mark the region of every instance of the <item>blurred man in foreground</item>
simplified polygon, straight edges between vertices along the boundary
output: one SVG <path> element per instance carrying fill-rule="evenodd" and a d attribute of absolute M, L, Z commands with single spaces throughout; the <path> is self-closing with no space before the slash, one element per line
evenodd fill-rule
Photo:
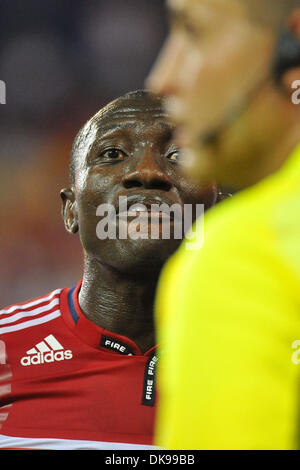
<path fill-rule="evenodd" d="M 299 1 L 293 0 L 169 0 L 171 19 L 171 33 L 148 82 L 151 90 L 167 95 L 167 106 L 179 128 L 178 141 L 187 147 L 185 158 L 186 168 L 190 175 L 209 180 L 213 176 L 220 183 L 241 189 L 256 183 L 205 216 L 205 242 L 202 251 L 189 253 L 182 247 L 169 262 L 161 278 L 157 302 L 157 318 L 160 342 L 165 343 L 165 358 L 161 365 L 160 385 L 161 398 L 156 441 L 167 448 L 188 449 L 298 449 L 299 387 L 300 372 L 297 348 L 300 337 L 300 151 L 300 106 L 297 102 L 300 73 L 300 18 Z"/>
<path fill-rule="evenodd" d="M 188 209 L 201 205 L 206 210 L 217 201 L 216 185 L 203 186 L 190 184 L 179 171 L 179 149 L 173 140 L 174 127 L 163 108 L 162 99 L 142 90 L 125 95 L 108 104 L 87 122 L 75 138 L 71 157 L 70 186 L 61 191 L 65 227 L 70 234 L 79 234 L 84 260 L 83 276 L 74 287 L 59 288 L 40 297 L 0 310 L 0 449 L 148 449 L 153 447 L 153 431 L 156 403 L 156 387 L 155 380 L 157 360 L 153 313 L 153 300 L 159 274 L 163 264 L 179 245 L 182 238 L 182 231 L 175 236 L 175 228 Z M 176 216 L 172 215 L 173 205 L 176 209 Z"/>

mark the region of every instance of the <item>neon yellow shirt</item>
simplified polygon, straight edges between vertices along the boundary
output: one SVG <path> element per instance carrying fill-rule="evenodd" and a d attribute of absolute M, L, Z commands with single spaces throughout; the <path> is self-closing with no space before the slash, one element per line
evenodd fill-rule
<path fill-rule="evenodd" d="M 167 264 L 160 279 L 156 305 L 156 314 L 159 342 L 165 344 L 158 375 L 160 395 L 156 433 L 157 444 L 168 449 L 299 449 L 300 407 L 300 145 L 281 170 L 257 185 L 223 202 L 204 216 L 205 236 L 203 248 L 197 251 L 185 250 L 185 243 Z"/>

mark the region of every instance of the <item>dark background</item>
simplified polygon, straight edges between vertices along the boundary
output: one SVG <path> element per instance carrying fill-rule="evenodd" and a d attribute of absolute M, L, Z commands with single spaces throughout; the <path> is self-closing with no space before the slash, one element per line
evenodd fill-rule
<path fill-rule="evenodd" d="M 68 186 L 68 168 L 71 145 L 76 133 L 86 120 L 108 102 L 128 91 L 142 88 L 145 79 L 167 34 L 165 0 L 0 0 L 0 79 L 6 82 L 6 104 L 0 107 L 0 307 L 44 294 L 55 288 L 74 285 L 82 276 L 82 254 L 78 237 L 69 235 L 65 232 L 61 216 L 59 189 Z"/>

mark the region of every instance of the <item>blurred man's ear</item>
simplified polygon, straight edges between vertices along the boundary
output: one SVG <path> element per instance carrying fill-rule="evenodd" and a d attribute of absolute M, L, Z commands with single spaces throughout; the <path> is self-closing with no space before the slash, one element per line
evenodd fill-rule
<path fill-rule="evenodd" d="M 287 22 L 286 26 L 283 31 L 282 38 L 280 38 L 278 46 L 278 55 L 277 62 L 280 73 L 281 71 L 280 80 L 281 84 L 288 93 L 293 89 L 293 85 L 295 81 L 300 79 L 300 8 L 293 12 Z"/>
<path fill-rule="evenodd" d="M 298 39 L 300 43 L 300 7 L 293 12 L 288 20 L 287 25 L 288 27 L 297 38 L 299 38 Z"/>
<path fill-rule="evenodd" d="M 60 191 L 60 195 L 62 200 L 62 214 L 64 221 L 65 227 L 68 232 L 72 234 L 76 233 L 78 230 L 78 220 L 76 206 L 75 196 L 74 191 L 70 188 L 65 188 Z"/>

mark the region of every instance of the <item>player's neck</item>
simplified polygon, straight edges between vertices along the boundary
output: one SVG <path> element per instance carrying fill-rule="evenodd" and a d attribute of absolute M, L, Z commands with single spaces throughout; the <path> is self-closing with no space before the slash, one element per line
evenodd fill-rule
<path fill-rule="evenodd" d="M 82 285 L 79 295 L 79 303 L 82 310 L 89 319 L 96 324 L 110 331 L 126 336 L 132 340 L 138 345 L 143 353 L 155 345 L 154 321 L 153 314 L 153 307 L 157 278 L 135 278 L 107 266 L 105 266 L 94 260 L 86 260 Z"/>

